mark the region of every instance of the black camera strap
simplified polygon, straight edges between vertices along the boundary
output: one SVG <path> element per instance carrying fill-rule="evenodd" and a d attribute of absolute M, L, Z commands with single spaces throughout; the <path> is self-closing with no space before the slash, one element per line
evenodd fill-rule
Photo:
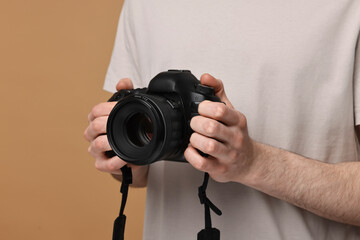
<path fill-rule="evenodd" d="M 209 174 L 205 172 L 203 183 L 198 189 L 198 194 L 200 201 L 200 203 L 204 205 L 205 215 L 205 228 L 200 231 L 197 236 L 197 240 L 220 240 L 220 232 L 217 228 L 212 228 L 210 209 L 218 215 L 222 214 L 221 210 L 216 207 L 208 198 L 206 194 L 206 191 L 209 179 Z M 125 166 L 121 168 L 123 178 L 120 190 L 122 194 L 121 207 L 120 206 L 119 216 L 115 219 L 113 227 L 113 240 L 124 240 L 125 227 L 126 219 L 126 215 L 124 215 L 124 211 L 127 199 L 129 186 L 132 182 L 132 175 L 131 168 Z"/>
<path fill-rule="evenodd" d="M 205 172 L 204 177 L 203 185 L 198 188 L 198 194 L 200 201 L 200 203 L 204 205 L 205 215 L 205 229 L 203 229 L 199 232 L 197 236 L 197 240 L 220 240 L 220 232 L 217 228 L 212 228 L 210 209 L 218 215 L 222 215 L 222 214 L 221 210 L 216 207 L 207 197 L 206 192 L 207 184 L 208 186 L 209 174 Z"/>
<path fill-rule="evenodd" d="M 129 184 L 133 183 L 132 182 L 132 175 L 131 168 L 129 168 L 126 164 L 125 166 L 121 168 L 122 173 L 122 177 L 123 177 L 121 186 L 120 191 L 122 194 L 122 198 L 121 205 L 119 213 L 119 216 L 115 219 L 113 229 L 113 240 L 124 240 L 125 225 L 126 221 L 126 216 L 124 215 L 124 211 L 127 199 L 128 193 Z"/>

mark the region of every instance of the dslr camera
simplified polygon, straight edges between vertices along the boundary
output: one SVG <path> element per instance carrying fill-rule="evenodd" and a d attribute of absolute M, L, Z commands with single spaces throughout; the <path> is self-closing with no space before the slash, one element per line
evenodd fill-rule
<path fill-rule="evenodd" d="M 107 124 L 107 137 L 114 154 L 115 154 L 123 160 L 136 165 L 145 165 L 150 164 L 156 161 L 163 160 L 186 162 L 183 154 L 188 145 L 190 136 L 193 132 L 190 126 L 190 119 L 198 114 L 198 104 L 204 100 L 216 101 L 219 102 L 219 98 L 215 96 L 213 88 L 200 84 L 200 81 L 188 70 L 170 70 L 158 74 L 151 80 L 147 88 L 139 88 L 131 90 L 121 90 L 115 93 L 108 101 L 118 101 L 109 116 Z"/>

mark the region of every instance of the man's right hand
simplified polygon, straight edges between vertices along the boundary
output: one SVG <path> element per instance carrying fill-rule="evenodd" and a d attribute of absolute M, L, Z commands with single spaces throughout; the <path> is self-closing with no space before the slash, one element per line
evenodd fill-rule
<path fill-rule="evenodd" d="M 121 168 L 128 163 L 116 156 L 112 157 L 107 157 L 106 152 L 111 150 L 106 134 L 106 126 L 109 114 L 113 108 L 116 104 L 116 102 L 104 102 L 99 104 L 95 105 L 88 116 L 89 125 L 88 126 L 84 133 L 84 138 L 91 143 L 87 151 L 95 158 L 95 167 L 99 170 L 105 172 L 111 173 L 117 179 L 121 180 Z M 132 169 L 134 181 L 133 187 L 134 186 L 142 187 L 147 185 L 146 184 L 148 166 L 137 166 L 128 164 Z M 133 89 L 133 85 L 131 79 L 121 79 L 118 83 L 116 87 L 117 91 L 124 89 Z"/>

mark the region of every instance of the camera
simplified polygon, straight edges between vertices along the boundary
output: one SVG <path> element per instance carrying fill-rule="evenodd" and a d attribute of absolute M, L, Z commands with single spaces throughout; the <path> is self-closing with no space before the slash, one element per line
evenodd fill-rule
<path fill-rule="evenodd" d="M 189 143 L 189 138 L 193 132 L 190 126 L 190 119 L 198 114 L 198 104 L 204 100 L 207 100 L 219 102 L 220 100 L 214 93 L 214 88 L 200 84 L 200 81 L 188 70 L 170 70 L 158 74 L 151 80 L 147 88 L 140 88 L 129 90 L 121 90 L 115 93 L 108 101 L 118 101 L 109 116 L 107 124 L 107 137 L 114 154 L 115 154 L 123 160 L 136 165 L 146 165 L 161 160 L 165 160 L 182 162 L 186 162 L 183 154 Z"/>

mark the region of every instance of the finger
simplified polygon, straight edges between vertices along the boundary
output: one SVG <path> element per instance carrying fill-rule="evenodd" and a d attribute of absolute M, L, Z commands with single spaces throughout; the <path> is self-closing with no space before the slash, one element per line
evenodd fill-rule
<path fill-rule="evenodd" d="M 108 158 L 97 158 L 95 162 L 95 168 L 101 171 L 116 174 L 121 174 L 121 168 L 126 165 L 126 162 L 120 159 L 119 157 L 115 156 L 116 157 Z"/>
<path fill-rule="evenodd" d="M 226 105 L 222 103 L 217 102 L 213 102 L 205 100 L 199 104 L 198 111 L 200 115 L 210 118 L 214 119 L 223 123 L 226 125 L 231 126 L 235 125 L 239 122 L 240 116 L 239 117 L 239 112 L 230 108 Z"/>
<path fill-rule="evenodd" d="M 116 86 L 117 91 L 119 91 L 123 89 L 133 89 L 133 84 L 131 80 L 132 79 L 126 78 L 124 78 L 120 80 L 119 81 Z"/>
<path fill-rule="evenodd" d="M 228 153 L 228 148 L 222 143 L 212 138 L 207 137 L 197 133 L 193 133 L 190 138 L 190 142 L 193 147 L 201 151 L 202 152 L 212 156 L 218 159 L 226 158 L 226 157 Z"/>
<path fill-rule="evenodd" d="M 220 79 L 217 79 L 211 75 L 207 73 L 206 73 L 202 75 L 200 79 L 201 84 L 209 86 L 213 88 L 214 88 L 215 95 L 219 97 L 222 102 L 223 102 L 231 108 L 234 108 L 230 101 L 228 99 L 226 95 L 223 83 Z"/>
<path fill-rule="evenodd" d="M 216 120 L 207 117 L 201 116 L 196 116 L 191 119 L 190 125 L 193 130 L 205 136 L 209 137 L 214 138 L 222 142 L 226 142 L 233 138 L 234 133 L 233 130 Z"/>
<path fill-rule="evenodd" d="M 104 103 L 100 103 L 96 105 L 95 105 L 88 116 L 88 121 L 90 122 L 94 120 L 96 118 L 103 116 L 108 116 L 113 108 L 116 104 L 118 102 L 102 102 Z"/>
<path fill-rule="evenodd" d="M 187 161 L 195 168 L 201 171 L 206 172 L 211 172 L 217 168 L 218 164 L 218 163 L 215 159 L 208 157 L 210 158 L 206 158 L 200 155 L 195 148 L 190 145 L 189 145 L 187 149 L 185 150 L 184 155 Z"/>
<path fill-rule="evenodd" d="M 105 156 L 105 152 L 110 151 L 111 149 L 106 135 L 103 135 L 99 136 L 92 141 L 88 150 L 91 155 L 96 158 L 96 157 Z"/>
<path fill-rule="evenodd" d="M 91 142 L 92 141 L 98 136 L 106 133 L 106 128 L 108 117 L 106 116 L 102 116 L 104 117 L 100 117 L 96 118 L 91 122 L 90 123 L 84 134 L 85 139 Z"/>
<path fill-rule="evenodd" d="M 215 94 L 219 94 L 218 93 L 222 94 L 224 91 L 224 87 L 222 81 L 219 79 L 217 79 L 211 75 L 207 73 L 204 73 L 200 78 L 200 80 L 201 84 L 209 86 L 213 88 L 214 88 Z"/>

